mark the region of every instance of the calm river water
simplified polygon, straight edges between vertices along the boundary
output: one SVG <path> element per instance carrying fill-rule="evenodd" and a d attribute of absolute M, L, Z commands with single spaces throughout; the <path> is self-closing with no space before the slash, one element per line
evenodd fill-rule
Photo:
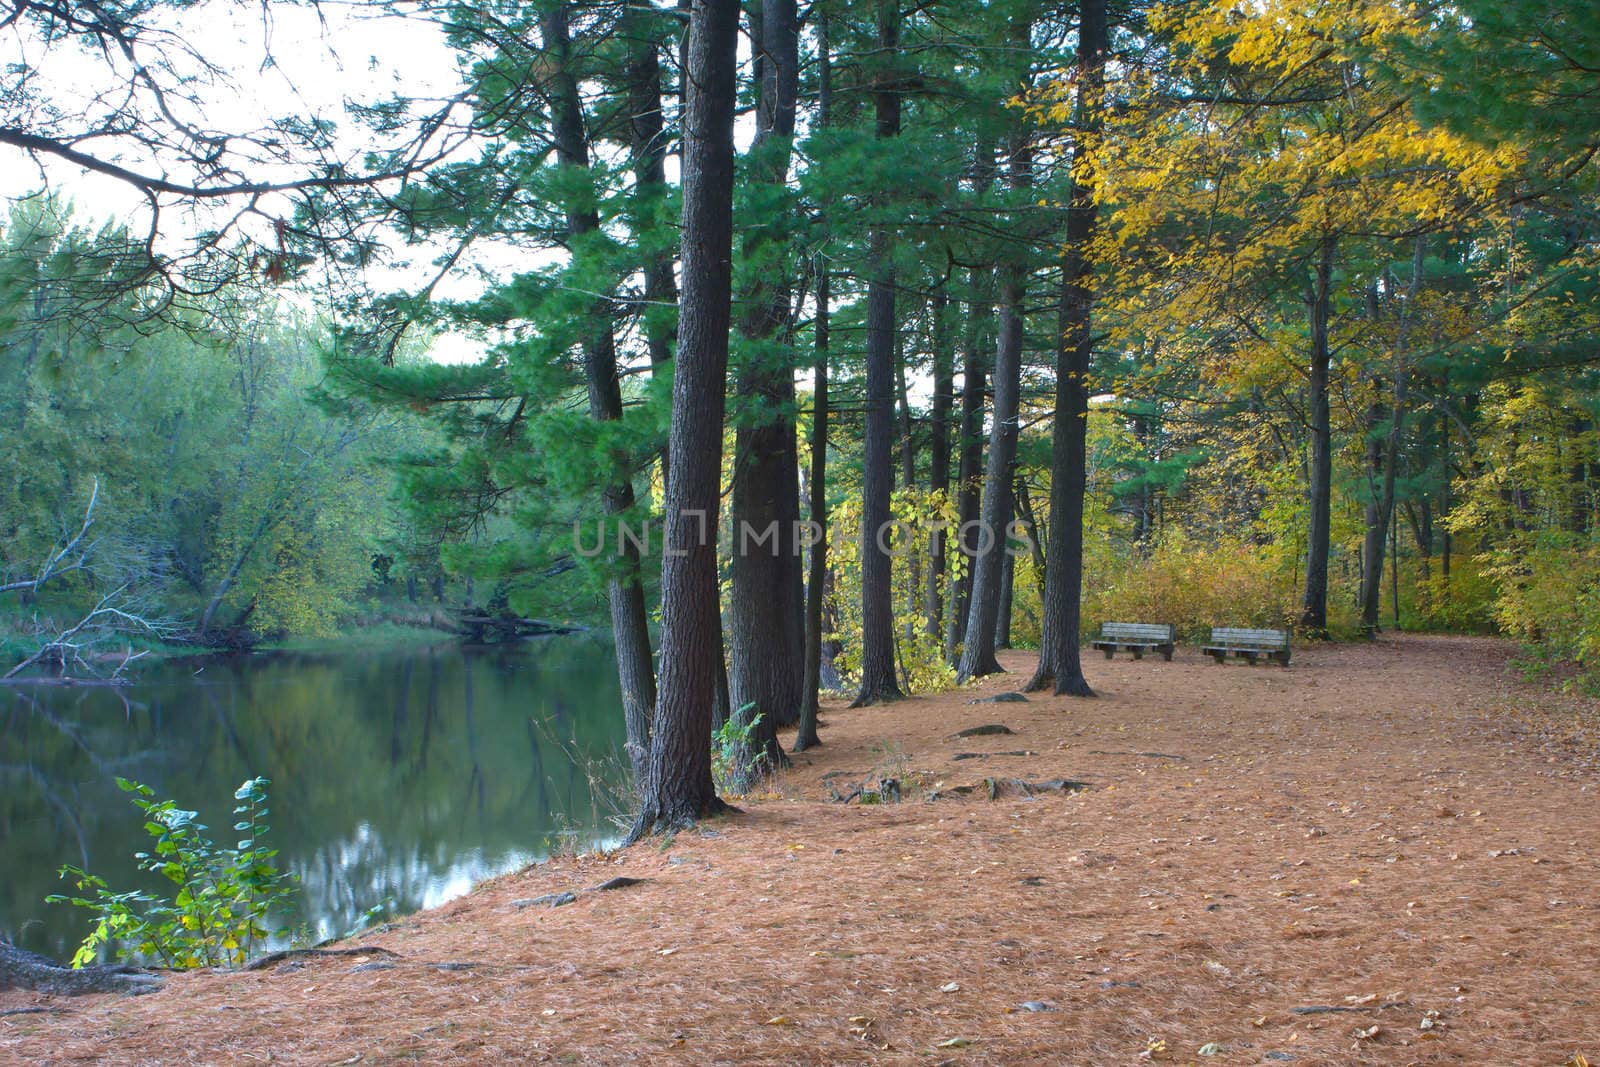
<path fill-rule="evenodd" d="M 374 905 L 391 900 L 395 915 L 438 904 L 485 878 L 543 857 L 567 834 L 587 845 L 618 833 L 573 752 L 621 773 L 622 723 L 611 648 L 586 637 L 560 637 L 486 649 L 447 647 L 396 652 L 327 655 L 273 654 L 162 665 L 145 671 L 139 684 L 122 688 L 0 687 L 0 930 L 21 946 L 67 959 L 88 928 L 87 914 L 65 905 L 46 905 L 43 897 L 72 887 L 55 876 L 62 863 L 78 864 L 120 889 L 138 885 L 132 853 L 145 847 L 140 814 L 114 784 L 117 775 L 141 781 L 199 813 L 218 844 L 233 844 L 232 792 L 256 774 L 270 778 L 271 843 L 280 849 L 279 864 L 302 878 L 303 914 L 295 917 L 315 939 L 346 932 Z"/>

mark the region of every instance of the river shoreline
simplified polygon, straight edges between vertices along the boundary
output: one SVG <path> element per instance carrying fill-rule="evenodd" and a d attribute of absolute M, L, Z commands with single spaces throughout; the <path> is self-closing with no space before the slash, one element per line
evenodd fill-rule
<path fill-rule="evenodd" d="M 602 1064 L 1188 1062 L 1209 1045 L 1222 1062 L 1374 1063 L 1561 1062 L 1600 1043 L 1588 1002 L 1600 996 L 1600 978 L 1572 945 L 1600 944 L 1600 911 L 1591 900 L 1600 846 L 1600 760 L 1592 707 L 1521 683 L 1507 667 L 1513 647 L 1494 639 L 1408 637 L 1299 650 L 1291 669 L 1214 665 L 1182 652 L 1175 662 L 1094 662 L 1095 701 L 1031 695 L 1026 703 L 975 702 L 1016 685 L 1029 657 L 1007 655 L 1009 673 L 964 691 L 868 709 L 825 708 L 823 741 L 737 814 L 620 852 L 565 856 L 487 881 L 453 902 L 396 922 L 345 945 L 369 954 L 283 962 L 258 973 L 178 976 L 152 997 L 62 1000 L 7 993 L 0 1005 L 70 1012 L 10 1018 L 0 1030 L 0 1055 L 141 1062 L 252 1058 L 280 1063 L 567 1062 Z M 897 779 L 899 803 L 835 803 L 830 786 Z M 1030 790 L 1017 782 L 1084 781 L 1088 790 Z M 957 736 L 986 724 L 1013 732 Z"/>

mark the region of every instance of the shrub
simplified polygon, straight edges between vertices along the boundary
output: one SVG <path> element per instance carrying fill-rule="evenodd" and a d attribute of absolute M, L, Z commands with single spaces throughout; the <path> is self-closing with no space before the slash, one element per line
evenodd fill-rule
<path fill-rule="evenodd" d="M 1496 585 L 1472 557 L 1455 557 L 1448 582 L 1436 568 L 1430 577 L 1417 579 L 1413 618 L 1406 618 L 1406 628 L 1449 632 L 1492 633 L 1497 631 L 1495 612 Z"/>
<path fill-rule="evenodd" d="M 1085 633 L 1094 633 L 1103 621 L 1132 621 L 1174 624 L 1181 640 L 1204 640 L 1212 626 L 1239 626 L 1288 627 L 1293 617 L 1294 588 L 1256 546 L 1241 542 L 1226 542 L 1208 546 L 1197 545 L 1176 533 L 1164 537 L 1146 557 L 1130 556 L 1103 563 L 1086 577 L 1082 622 Z"/>
<path fill-rule="evenodd" d="M 950 546 L 958 520 L 953 500 L 946 493 L 904 488 L 893 495 L 890 518 L 899 526 L 885 540 L 894 546 L 892 569 L 893 636 L 898 677 L 914 693 L 933 693 L 955 687 L 955 672 L 944 659 L 942 634 L 927 633 L 923 597 L 936 532 L 942 522 L 944 542 Z M 831 596 L 836 629 L 826 636 L 839 639 L 843 645 L 834 665 L 847 679 L 859 678 L 862 637 L 861 599 L 861 503 L 858 496 L 841 499 L 831 510 L 829 562 L 836 579 Z M 963 555 L 952 546 L 947 555 L 947 583 L 963 572 L 968 563 Z"/>
<path fill-rule="evenodd" d="M 265 777 L 248 780 L 235 791 L 235 830 L 243 834 L 236 848 L 218 848 L 205 834 L 207 827 L 196 821 L 197 812 L 180 809 L 173 800 L 156 800 L 150 787 L 119 777 L 117 783 L 147 818 L 142 828 L 155 841 L 151 851 L 134 853 L 140 869 L 160 875 L 177 887 L 171 900 L 142 891 L 112 892 L 104 880 L 70 864 L 61 868 L 60 877 L 73 877 L 77 888 L 90 896 L 51 895 L 46 901 L 84 907 L 98 914 L 96 925 L 72 958 L 74 968 L 96 961 L 102 946 L 113 945 L 120 959 L 157 961 L 175 969 L 243 964 L 266 943 L 269 917 L 289 910 L 296 879 L 276 869 L 277 850 L 264 847 L 260 839 L 268 832 Z M 274 932 L 286 936 L 287 927 Z"/>
<path fill-rule="evenodd" d="M 1544 660 L 1571 661 L 1588 677 L 1600 672 L 1600 546 L 1580 543 L 1574 536 L 1553 534 L 1541 538 L 1520 555 L 1504 550 L 1489 557 L 1487 573 L 1498 581 L 1498 595 L 1494 605 L 1494 616 L 1504 632 L 1529 644 Z"/>
<path fill-rule="evenodd" d="M 762 719 L 760 712 L 751 717 L 750 712 L 756 707 L 752 702 L 739 708 L 713 732 L 711 758 L 713 779 L 719 793 L 725 795 L 741 794 L 748 786 L 751 778 L 758 770 L 764 754 L 751 754 L 751 735 Z"/>

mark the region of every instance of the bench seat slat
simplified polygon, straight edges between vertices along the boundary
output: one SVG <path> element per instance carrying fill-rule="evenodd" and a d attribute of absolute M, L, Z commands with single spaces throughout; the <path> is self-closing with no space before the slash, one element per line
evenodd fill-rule
<path fill-rule="evenodd" d="M 1210 642 L 1200 650 L 1205 654 L 1210 655 L 1220 664 L 1230 654 L 1245 658 L 1254 663 L 1258 656 L 1264 655 L 1279 662 L 1286 667 L 1290 657 L 1290 632 L 1283 630 L 1264 628 L 1230 627 L 1212 627 Z"/>
<path fill-rule="evenodd" d="M 1117 639 L 1136 639 L 1162 641 L 1171 641 L 1173 637 L 1173 626 L 1162 624 L 1152 624 L 1107 622 L 1102 625 L 1101 638 L 1106 640 Z"/>
<path fill-rule="evenodd" d="M 1283 630 L 1259 628 L 1244 628 L 1214 627 L 1211 632 L 1213 642 L 1232 640 L 1255 642 L 1273 642 L 1284 645 L 1289 639 L 1289 633 Z"/>
<path fill-rule="evenodd" d="M 1105 652 L 1107 658 L 1113 658 L 1117 651 L 1124 650 L 1131 652 L 1135 659 L 1142 659 L 1144 651 L 1160 651 L 1165 659 L 1170 660 L 1175 649 L 1174 629 L 1171 625 L 1138 623 L 1107 622 L 1102 624 L 1100 636 L 1091 642 L 1092 647 Z"/>

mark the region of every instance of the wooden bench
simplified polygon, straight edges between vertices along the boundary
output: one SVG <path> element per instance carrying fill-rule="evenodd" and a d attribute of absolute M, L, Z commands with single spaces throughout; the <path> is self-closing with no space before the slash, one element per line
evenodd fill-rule
<path fill-rule="evenodd" d="M 1103 650 L 1107 659 L 1112 659 L 1118 650 L 1129 650 L 1135 659 L 1141 659 L 1146 650 L 1160 651 L 1166 661 L 1171 661 L 1175 647 L 1174 626 L 1165 624 L 1107 622 L 1102 625 L 1100 636 L 1091 644 L 1094 648 Z"/>
<path fill-rule="evenodd" d="M 1289 632 L 1284 630 L 1248 628 L 1212 627 L 1209 643 L 1202 647 L 1202 652 L 1213 657 L 1218 664 L 1224 663 L 1230 654 L 1247 660 L 1253 664 L 1260 657 L 1276 660 L 1285 668 L 1289 665 L 1291 653 Z"/>

